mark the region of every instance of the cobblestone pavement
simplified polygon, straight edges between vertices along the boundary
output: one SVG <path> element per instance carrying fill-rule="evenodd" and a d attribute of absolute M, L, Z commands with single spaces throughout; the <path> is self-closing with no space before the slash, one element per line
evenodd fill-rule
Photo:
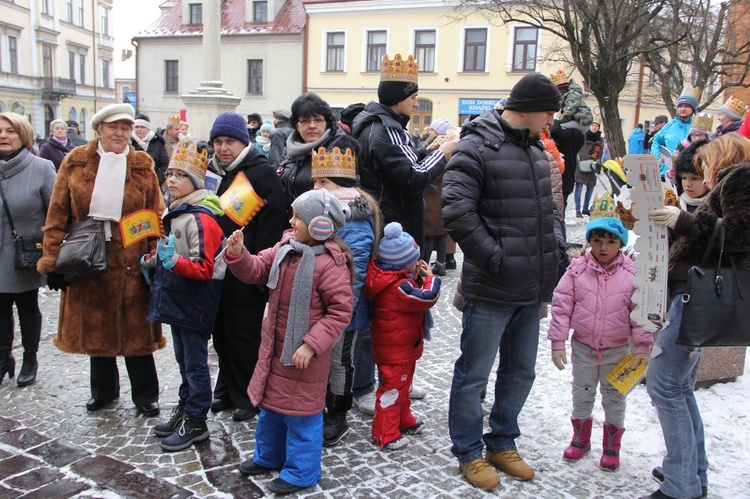
<path fill-rule="evenodd" d="M 252 454 L 256 421 L 233 423 L 230 411 L 209 415 L 210 442 L 178 453 L 163 453 L 150 429 L 160 420 L 136 415 L 122 358 L 120 362 L 122 397 L 103 410 L 88 414 L 84 406 L 89 397 L 89 358 L 61 353 L 51 343 L 57 324 L 58 292 L 40 290 L 44 327 L 37 384 L 20 389 L 6 379 L 0 386 L 0 499 L 8 497 L 135 497 L 259 497 L 267 493 L 266 484 L 273 476 L 249 479 L 238 474 L 237 465 Z M 459 271 L 450 271 L 443 281 L 443 291 L 439 305 L 434 309 L 436 325 L 433 337 L 417 367 L 417 382 L 428 390 L 427 398 L 413 403 L 415 414 L 427 420 L 427 430 L 403 452 L 379 452 L 369 439 L 371 418 L 353 409 L 349 417 L 351 430 L 339 446 L 323 451 L 323 478 L 317 486 L 301 492 L 297 497 L 396 497 L 480 497 L 486 494 L 472 487 L 458 472 L 457 462 L 451 454 L 447 425 L 447 410 L 453 364 L 458 354 L 461 315 L 451 304 Z M 650 468 L 659 464 L 664 451 L 660 429 L 644 388 L 639 386 L 629 397 L 628 430 L 623 441 L 621 471 L 609 474 L 598 469 L 600 427 L 604 417 L 597 407 L 594 450 L 579 463 L 565 463 L 560 456 L 569 439 L 570 371 L 557 372 L 549 360 L 545 318 L 542 322 L 536 384 L 519 421 L 523 434 L 518 440 L 519 452 L 538 470 L 536 479 L 522 483 L 501 475 L 502 485 L 491 493 L 499 497 L 582 498 L 632 498 L 653 491 L 657 486 L 650 478 Z M 724 457 L 721 451 L 717 462 L 712 461 L 711 497 L 749 497 L 750 483 L 741 455 Z M 734 435 L 713 435 L 707 430 L 709 453 L 727 446 L 750 449 L 750 422 L 745 413 L 710 412 L 714 403 L 702 405 L 705 418 L 735 417 L 738 429 Z M 170 345 L 156 354 L 161 390 L 162 416 L 167 416 L 177 399 L 179 375 Z M 736 382 L 702 391 L 712 400 L 750 396 L 744 377 Z M 17 333 L 14 352 L 18 361 L 23 354 Z M 492 407 L 492 390 L 484 403 L 485 414 Z M 212 375 L 216 375 L 217 359 L 212 353 L 210 360 Z"/>

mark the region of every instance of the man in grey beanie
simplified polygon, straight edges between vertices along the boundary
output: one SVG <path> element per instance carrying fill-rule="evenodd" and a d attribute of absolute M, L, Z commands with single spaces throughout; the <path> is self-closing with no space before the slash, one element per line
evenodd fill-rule
<path fill-rule="evenodd" d="M 530 480 L 536 473 L 517 453 L 515 439 L 519 436 L 518 417 L 533 384 L 538 343 L 541 302 L 549 301 L 557 280 L 558 264 L 564 241 L 561 218 L 552 199 L 549 161 L 539 136 L 542 130 L 552 125 L 554 114 L 560 109 L 561 93 L 548 78 L 538 73 L 524 75 L 512 89 L 503 110 L 487 110 L 463 126 L 461 139 L 447 165 L 443 181 L 442 210 L 446 230 L 463 249 L 464 259 L 461 277 L 464 302 L 460 358 L 455 363 L 449 410 L 449 430 L 453 445 L 451 451 L 457 457 L 461 470 L 473 485 L 488 490 L 497 486 L 501 480 L 491 464 L 518 480 Z M 480 394 L 485 388 L 498 351 L 500 358 L 494 390 L 494 403 L 489 419 L 490 432 L 483 436 L 483 412 Z"/>

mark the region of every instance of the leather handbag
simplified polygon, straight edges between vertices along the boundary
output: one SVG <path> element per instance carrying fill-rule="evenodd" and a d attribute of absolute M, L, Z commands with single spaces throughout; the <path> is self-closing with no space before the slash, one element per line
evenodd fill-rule
<path fill-rule="evenodd" d="M 580 172 L 586 173 L 590 173 L 595 171 L 595 160 L 580 160 L 579 163 L 578 167 Z"/>
<path fill-rule="evenodd" d="M 18 234 L 15 227 L 12 217 L 3 189 L 0 187 L 0 195 L 2 199 L 4 209 L 7 215 L 15 248 L 14 267 L 17 270 L 34 271 L 38 270 L 36 266 L 38 261 L 42 255 L 42 235 L 40 230 L 37 234 L 33 234 L 25 237 Z"/>
<path fill-rule="evenodd" d="M 728 254 L 729 267 L 722 267 L 724 252 L 724 227 L 719 217 L 700 266 L 693 266 L 688 272 L 687 289 L 682 295 L 683 309 L 677 343 L 696 347 L 721 346 L 750 346 L 750 271 L 736 268 L 733 256 Z M 719 246 L 719 259 L 716 266 L 708 267 L 707 263 L 717 242 Z"/>
<path fill-rule="evenodd" d="M 66 281 L 71 282 L 99 275 L 108 271 L 103 223 L 97 220 L 89 219 L 84 221 L 73 223 L 68 226 L 66 236 L 61 245 L 56 265 L 56 272 L 61 273 Z"/>

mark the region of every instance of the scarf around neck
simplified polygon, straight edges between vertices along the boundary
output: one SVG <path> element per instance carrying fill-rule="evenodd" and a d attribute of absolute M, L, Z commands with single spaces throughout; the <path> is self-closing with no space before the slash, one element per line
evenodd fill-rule
<path fill-rule="evenodd" d="M 30 164 L 34 157 L 27 148 L 21 148 L 10 156 L 5 158 L 0 158 L 0 180 L 10 178 L 24 169 Z"/>
<path fill-rule="evenodd" d="M 105 240 L 111 240 L 111 221 L 119 222 L 122 215 L 122 209 L 127 168 L 127 156 L 131 150 L 128 145 L 123 153 L 105 152 L 99 140 L 97 147 L 97 153 L 100 157 L 98 170 L 95 177 L 89 212 L 89 217 L 104 222 Z"/>
<path fill-rule="evenodd" d="M 156 134 L 152 131 L 148 131 L 150 132 L 142 139 L 141 139 L 133 132 L 132 137 L 139 146 L 145 151 L 147 151 L 150 142 Z"/>
<path fill-rule="evenodd" d="M 702 196 L 703 197 L 695 198 L 688 196 L 684 191 L 680 196 L 680 201 L 681 209 L 686 210 L 688 206 L 697 207 L 703 203 L 706 200 L 708 192 Z"/>
<path fill-rule="evenodd" d="M 322 134 L 320 138 L 313 142 L 307 143 L 303 141 L 299 132 L 295 130 L 289 137 L 287 140 L 287 156 L 292 159 L 298 159 L 305 156 L 310 155 L 312 151 L 325 143 L 331 135 L 331 129 L 329 128 Z"/>
<path fill-rule="evenodd" d="M 211 160 L 212 170 L 223 177 L 229 172 L 233 170 L 242 162 L 253 147 L 253 143 L 249 143 L 232 162 L 228 163 L 220 162 L 217 155 L 214 155 Z"/>
<path fill-rule="evenodd" d="M 310 328 L 310 306 L 313 284 L 315 257 L 327 251 L 324 244 L 311 246 L 292 239 L 281 247 L 275 257 L 270 270 L 267 286 L 270 289 L 277 289 L 280 272 L 280 265 L 287 254 L 291 251 L 301 254 L 302 257 L 295 273 L 291 293 L 284 344 L 280 360 L 282 364 L 288 366 L 293 365 L 292 360 L 293 355 L 303 342 L 303 338 Z"/>

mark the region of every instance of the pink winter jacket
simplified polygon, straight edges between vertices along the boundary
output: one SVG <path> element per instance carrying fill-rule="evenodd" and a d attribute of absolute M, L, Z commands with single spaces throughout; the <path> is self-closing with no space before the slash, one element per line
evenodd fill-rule
<path fill-rule="evenodd" d="M 280 362 L 285 336 L 293 279 L 302 256 L 295 252 L 289 252 L 280 265 L 280 273 L 277 288 L 270 291 L 267 315 L 263 322 L 258 360 L 247 391 L 252 404 L 286 415 L 302 416 L 318 414 L 324 409 L 332 345 L 351 322 L 353 306 L 351 274 L 346 262 L 351 260 L 351 255 L 334 242 L 329 241 L 325 243 L 328 252 L 316 256 L 310 310 L 310 330 L 302 339 L 316 351 L 307 368 L 303 369 L 284 365 Z M 293 231 L 287 231 L 274 247 L 261 251 L 257 256 L 251 255 L 244 247 L 241 255 L 236 256 L 226 253 L 227 266 L 237 278 L 246 284 L 262 284 L 267 282 L 272 263 L 277 252 L 292 236 Z"/>
<path fill-rule="evenodd" d="M 630 312 L 636 307 L 632 300 L 634 289 L 633 280 L 636 271 L 632 260 L 621 252 L 605 273 L 601 266 L 592 255 L 588 252 L 574 259 L 555 289 L 552 300 L 552 317 L 547 337 L 552 343 L 552 350 L 563 350 L 569 335 L 569 330 L 573 329 L 573 338 L 589 346 L 594 351 L 625 345 L 632 337 L 635 347 L 635 353 L 649 353 L 654 340 L 652 335 L 630 318 Z"/>

